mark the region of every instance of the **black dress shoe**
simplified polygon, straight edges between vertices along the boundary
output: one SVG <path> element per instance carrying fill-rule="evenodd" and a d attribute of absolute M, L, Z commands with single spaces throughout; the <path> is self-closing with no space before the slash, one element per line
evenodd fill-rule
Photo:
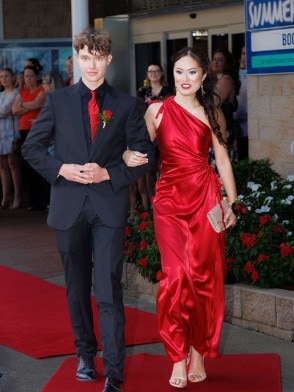
<path fill-rule="evenodd" d="M 116 379 L 111 377 L 107 377 L 105 383 L 104 387 L 102 392 L 123 392 L 121 385 L 121 382 L 117 380 Z"/>
<path fill-rule="evenodd" d="M 78 358 L 78 365 L 76 375 L 76 379 L 80 381 L 89 381 L 87 382 L 95 381 L 97 378 L 97 373 L 96 371 L 93 357 L 89 357 L 85 355 L 83 355 Z"/>

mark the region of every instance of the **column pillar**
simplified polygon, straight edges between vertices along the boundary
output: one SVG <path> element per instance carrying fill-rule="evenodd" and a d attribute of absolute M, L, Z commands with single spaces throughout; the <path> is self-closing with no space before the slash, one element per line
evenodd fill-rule
<path fill-rule="evenodd" d="M 71 9 L 72 31 L 72 40 L 73 42 L 76 35 L 89 26 L 89 9 L 88 0 L 71 0 Z M 81 76 L 79 68 L 76 62 L 75 55 L 73 55 L 74 75 L 74 84 L 79 80 Z M 75 54 L 75 51 L 73 47 L 73 54 Z"/>
<path fill-rule="evenodd" d="M 3 0 L 0 0 L 0 40 L 3 40 L 4 38 L 3 19 L 4 19 L 3 16 Z"/>

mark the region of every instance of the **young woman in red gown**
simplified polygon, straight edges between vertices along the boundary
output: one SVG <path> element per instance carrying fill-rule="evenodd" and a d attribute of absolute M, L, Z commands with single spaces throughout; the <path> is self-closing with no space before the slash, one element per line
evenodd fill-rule
<path fill-rule="evenodd" d="M 214 78 L 210 70 L 210 62 L 207 56 L 195 48 L 184 48 L 173 57 L 176 95 L 161 102 L 150 105 L 145 116 L 147 127 L 152 140 L 157 136 L 161 160 L 161 169 L 153 201 L 155 232 L 161 256 L 163 277 L 159 284 L 157 302 L 158 324 L 164 347 L 173 364 L 172 374 L 169 383 L 176 388 L 185 388 L 188 382 L 199 382 L 206 379 L 204 357 L 217 357 L 224 312 L 224 275 L 225 232 L 215 233 L 206 215 L 222 198 L 221 183 L 215 172 L 208 162 L 210 145 L 214 148 L 217 166 L 223 186 L 230 202 L 234 202 L 237 196 L 234 178 L 226 144 L 226 127 L 222 112 L 215 106 L 214 93 Z M 135 166 L 144 162 L 146 157 L 138 152 L 129 152 L 123 155 L 128 166 Z M 226 229 L 236 224 L 236 217 L 230 208 L 224 217 Z"/>

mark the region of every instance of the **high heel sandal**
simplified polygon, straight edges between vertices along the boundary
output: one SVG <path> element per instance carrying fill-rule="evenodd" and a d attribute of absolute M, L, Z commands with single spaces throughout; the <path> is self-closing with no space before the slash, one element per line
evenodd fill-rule
<path fill-rule="evenodd" d="M 189 381 L 194 383 L 199 382 L 201 382 L 205 380 L 206 378 L 207 380 L 207 376 L 206 372 L 202 372 L 204 373 L 189 373 L 188 378 Z"/>
<path fill-rule="evenodd" d="M 187 379 L 183 377 L 179 377 L 180 376 L 176 377 L 171 377 L 169 381 L 170 385 L 177 388 L 186 388 L 187 384 Z"/>
<path fill-rule="evenodd" d="M 193 383 L 200 382 L 204 381 L 207 377 L 205 370 L 201 372 L 189 372 L 188 376 L 188 380 Z M 203 363 L 203 367 L 204 365 L 204 357 L 202 357 Z"/>
<path fill-rule="evenodd" d="M 180 389 L 186 388 L 187 384 L 187 377 L 178 376 L 174 376 L 172 375 L 169 381 L 169 384 L 174 387 L 177 388 L 182 388 Z M 185 367 L 186 370 L 187 360 L 187 359 L 184 360 L 179 362 L 183 362 L 183 364 Z"/>

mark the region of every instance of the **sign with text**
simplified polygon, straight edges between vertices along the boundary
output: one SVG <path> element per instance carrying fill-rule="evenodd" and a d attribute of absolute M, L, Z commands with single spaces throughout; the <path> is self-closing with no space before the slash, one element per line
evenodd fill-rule
<path fill-rule="evenodd" d="M 257 74 L 267 74 L 290 73 L 294 72 L 294 0 L 245 0 L 246 39 L 246 49 L 247 73 L 252 75 Z"/>

